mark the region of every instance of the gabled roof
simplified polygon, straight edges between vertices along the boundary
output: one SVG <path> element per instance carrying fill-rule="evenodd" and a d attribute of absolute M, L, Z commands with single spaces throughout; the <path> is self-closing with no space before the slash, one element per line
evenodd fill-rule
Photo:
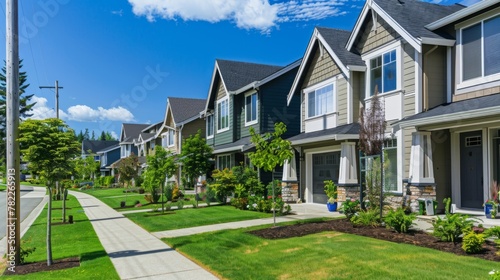
<path fill-rule="evenodd" d="M 314 55 L 313 51 L 318 44 L 321 44 L 332 58 L 345 76 L 349 79 L 349 70 L 365 69 L 365 63 L 358 54 L 348 51 L 345 47 L 347 41 L 350 35 L 350 31 L 323 27 L 316 27 L 308 45 L 303 59 L 295 79 L 293 83 L 287 99 L 289 104 L 298 86 L 302 81 L 304 72 L 310 63 L 310 60 Z"/>
<path fill-rule="evenodd" d="M 142 132 L 150 133 L 148 131 L 157 126 L 161 127 L 161 126 L 163 122 L 161 121 L 150 125 L 142 130 Z"/>
<path fill-rule="evenodd" d="M 111 146 L 100 150 L 96 151 L 97 154 L 102 154 L 112 151 L 116 149 L 120 149 L 120 144 L 119 146 L 118 140 L 117 142 L 116 140 L 117 144 Z"/>
<path fill-rule="evenodd" d="M 167 121 L 169 114 L 172 116 L 175 127 L 180 126 L 184 124 L 195 120 L 199 118 L 200 114 L 205 108 L 206 100 L 204 99 L 187 98 L 173 97 L 167 97 L 167 106 L 165 116 L 162 125 L 154 137 L 158 137 L 167 126 L 168 128 Z"/>
<path fill-rule="evenodd" d="M 122 129 L 120 137 L 120 143 L 133 143 L 134 139 L 138 138 L 138 137 L 142 130 L 150 126 L 149 124 L 135 124 L 125 123 L 123 124 L 122 125 Z"/>
<path fill-rule="evenodd" d="M 118 141 L 113 141 L 93 140 L 83 140 L 82 143 L 82 154 L 89 154 L 88 152 L 90 149 L 91 153 L 96 153 L 101 150 L 105 149 L 118 144 L 120 142 Z"/>
<path fill-rule="evenodd" d="M 137 138 L 133 141 L 137 143 L 135 144 L 139 144 L 143 142 L 147 142 L 154 138 L 155 134 L 153 133 L 149 133 L 141 132 Z M 135 141 L 136 140 L 138 141 Z"/>
<path fill-rule="evenodd" d="M 278 66 L 234 61 L 225 60 L 217 59 L 216 64 L 222 80 L 228 92 L 233 92 L 253 82 L 258 81 L 278 71 L 284 67 Z"/>
<path fill-rule="evenodd" d="M 449 45 L 455 42 L 445 34 L 440 34 L 433 32 L 424 26 L 464 8 L 463 6 L 455 4 L 446 6 L 417 0 L 367 0 L 359 17 L 356 23 L 353 31 L 347 43 L 347 48 L 351 50 L 357 38 L 362 32 L 362 28 L 367 17 L 372 18 L 372 10 L 385 21 L 409 43 L 420 52 L 422 43 L 428 43 Z"/>
<path fill-rule="evenodd" d="M 204 110 L 206 99 L 185 98 L 173 97 L 169 97 L 168 100 L 169 106 L 172 113 L 172 116 L 176 125 L 181 124 L 193 118 L 198 118 L 200 112 Z"/>

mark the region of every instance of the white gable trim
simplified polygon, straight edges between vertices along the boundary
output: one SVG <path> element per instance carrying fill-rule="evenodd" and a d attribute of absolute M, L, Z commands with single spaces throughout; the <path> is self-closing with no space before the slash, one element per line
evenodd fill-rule
<path fill-rule="evenodd" d="M 321 35 L 319 31 L 315 27 L 315 29 L 306 50 L 306 52 L 302 60 L 296 76 L 294 80 L 290 91 L 287 97 L 287 105 L 289 105 L 293 97 L 294 93 L 297 89 L 300 79 L 304 73 L 307 63 L 312 53 L 314 45 L 317 41 L 320 44 L 319 47 L 323 46 L 348 80 L 350 77 L 350 72 L 348 67 L 342 63 L 338 56 L 334 52 L 326 41 Z"/>
<path fill-rule="evenodd" d="M 220 80 L 222 83 L 226 93 L 226 97 L 229 97 L 229 94 L 226 86 L 220 71 L 217 61 L 216 60 L 214 68 L 210 85 L 208 95 L 204 112 L 205 115 L 208 109 L 208 106 L 210 102 L 210 98 L 213 92 L 215 84 L 214 85 L 215 82 L 216 74 L 219 73 L 219 76 Z"/>
<path fill-rule="evenodd" d="M 457 21 L 461 20 L 461 19 L 487 8 L 496 4 L 500 2 L 500 0 L 492 0 L 488 1 L 481 1 L 469 7 L 465 8 L 443 18 L 429 24 L 424 27 L 430 30 L 435 30 Z"/>
<path fill-rule="evenodd" d="M 355 25 L 355 27 L 347 43 L 347 49 L 351 50 L 353 46 L 356 39 L 360 33 L 362 24 L 368 15 L 369 10 L 372 9 L 383 19 L 399 34 L 415 49 L 421 52 L 421 44 L 419 40 L 411 35 L 403 28 L 379 6 L 375 2 L 371 0 L 367 0 L 358 20 Z"/>

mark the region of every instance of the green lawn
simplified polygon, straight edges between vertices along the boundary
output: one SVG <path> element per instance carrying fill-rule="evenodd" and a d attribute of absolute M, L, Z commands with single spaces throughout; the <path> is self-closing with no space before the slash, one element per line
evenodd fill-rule
<path fill-rule="evenodd" d="M 127 193 L 124 192 L 125 188 L 96 188 L 94 189 L 80 191 L 94 196 L 112 208 L 118 211 L 123 211 L 143 209 L 150 209 L 154 206 L 148 203 L 144 198 L 145 194 L 140 194 L 131 192 Z M 137 200 L 144 206 L 138 208 L 134 207 Z M 126 207 L 121 209 L 120 205 L 121 201 L 126 201 Z"/>
<path fill-rule="evenodd" d="M 157 213 L 137 213 L 124 215 L 128 218 L 141 226 L 148 231 L 151 232 L 176 229 L 215 224 L 255 219 L 272 217 L 272 214 L 250 211 L 239 210 L 231 206 L 210 206 L 212 207 L 196 208 L 189 208 L 180 210 L 170 211 L 171 214 L 159 215 L 154 215 Z"/>
<path fill-rule="evenodd" d="M 67 215 L 73 215 L 74 219 L 74 224 L 62 224 L 52 226 L 52 244 L 53 260 L 76 256 L 80 257 L 81 263 L 80 267 L 57 271 L 33 273 L 32 274 L 3 277 L 7 279 L 16 279 L 20 278 L 27 279 L 120 279 L 114 268 L 109 258 L 95 233 L 91 224 L 77 200 L 72 195 L 67 202 Z M 26 258 L 26 262 L 33 262 L 46 261 L 46 220 L 47 213 L 45 208 L 23 238 L 23 248 L 35 247 L 36 249 L 34 253 Z M 62 218 L 61 201 L 54 201 L 52 215 L 53 223 L 61 222 Z"/>
<path fill-rule="evenodd" d="M 459 256 L 430 249 L 410 245 L 393 243 L 370 238 L 330 231 L 301 237 L 273 240 L 262 239 L 247 233 L 248 229 L 229 230 L 175 238 L 163 239 L 167 244 L 205 266 L 218 276 L 227 279 L 487 279 L 489 271 L 500 268 L 500 263 L 472 257 Z"/>
<path fill-rule="evenodd" d="M 145 199 L 145 194 L 140 194 L 131 192 L 127 193 L 124 192 L 125 188 L 94 188 L 80 191 L 94 196 L 112 208 L 118 211 L 125 211 L 146 209 L 161 208 L 161 203 L 155 204 L 149 204 Z M 120 205 L 121 201 L 126 201 L 126 207 L 121 209 Z M 134 207 L 138 200 L 142 206 L 140 207 Z M 193 200 L 195 196 L 187 195 L 186 198 Z M 190 201 L 185 201 L 185 205 L 190 205 L 193 203 Z"/>

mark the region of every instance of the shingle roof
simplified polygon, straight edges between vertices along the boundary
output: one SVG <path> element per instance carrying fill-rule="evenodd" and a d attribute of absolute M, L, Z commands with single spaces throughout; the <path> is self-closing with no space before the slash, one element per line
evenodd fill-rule
<path fill-rule="evenodd" d="M 446 6 L 432 3 L 415 0 L 373 0 L 377 4 L 388 14 L 402 27 L 414 37 L 439 38 L 448 37 L 445 35 L 435 33 L 425 28 L 426 25 L 464 8 L 464 6 L 455 4 Z"/>
<path fill-rule="evenodd" d="M 206 99 L 183 98 L 175 97 L 169 97 L 168 102 L 170 103 L 170 107 L 175 123 L 178 124 L 183 122 L 195 116 L 199 115 L 199 113 L 205 109 Z"/>
<path fill-rule="evenodd" d="M 348 51 L 345 47 L 351 33 L 351 31 L 330 28 L 320 27 L 315 27 L 321 35 L 344 65 L 350 65 L 365 66 L 364 62 L 359 55 Z"/>
<path fill-rule="evenodd" d="M 242 148 L 247 145 L 251 144 L 251 137 L 243 137 L 245 138 L 241 138 L 234 142 L 226 144 L 216 146 L 214 149 L 213 154 L 217 154 L 222 152 L 225 153 L 229 151 L 229 150 L 236 151 L 241 151 Z"/>
<path fill-rule="evenodd" d="M 97 151 L 96 152 L 96 153 L 101 154 L 107 152 L 109 152 L 116 149 L 120 147 L 119 142 L 120 141 L 114 141 L 118 143 L 117 144 L 101 149 Z"/>
<path fill-rule="evenodd" d="M 217 59 L 216 63 L 217 63 L 222 79 L 228 91 L 235 91 L 253 82 L 258 81 L 278 71 L 284 67 L 280 66 L 277 66 L 244 62 L 233 61 Z"/>
<path fill-rule="evenodd" d="M 92 140 L 83 140 L 82 143 L 82 153 L 87 154 L 90 149 L 91 153 L 95 153 L 101 150 L 107 149 L 108 148 L 119 143 L 119 141 L 112 141 Z"/>
<path fill-rule="evenodd" d="M 136 124 L 124 123 L 122 127 L 123 138 L 120 142 L 131 142 L 136 138 L 138 137 L 142 130 L 151 125 L 147 124 Z"/>
<path fill-rule="evenodd" d="M 437 117 L 457 113 L 462 113 L 463 119 L 467 118 L 467 112 L 470 111 L 480 110 L 500 106 L 500 94 L 494 94 L 476 98 L 464 100 L 456 102 L 440 105 L 429 110 L 418 114 L 407 117 L 396 123 L 414 120 L 428 118 L 433 117 Z"/>
<path fill-rule="evenodd" d="M 153 133 L 149 133 L 141 132 L 140 134 L 140 138 L 141 137 L 143 141 L 147 140 L 155 136 L 155 134 Z"/>

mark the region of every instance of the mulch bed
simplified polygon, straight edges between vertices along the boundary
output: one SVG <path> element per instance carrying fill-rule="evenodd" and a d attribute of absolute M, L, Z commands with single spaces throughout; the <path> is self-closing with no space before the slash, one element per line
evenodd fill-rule
<path fill-rule="evenodd" d="M 21 265 L 15 267 L 15 272 L 12 272 L 6 269 L 2 275 L 23 275 L 35 272 L 48 271 L 58 270 L 76 267 L 80 267 L 80 261 L 78 257 L 73 257 L 71 258 L 67 258 L 58 260 L 54 260 L 52 266 L 47 266 L 47 261 L 33 263 L 29 263 Z"/>
<path fill-rule="evenodd" d="M 500 257 L 496 253 L 498 250 L 496 245 L 493 241 L 487 240 L 483 247 L 483 252 L 475 254 L 467 254 L 461 247 L 461 243 L 445 242 L 440 241 L 435 237 L 423 231 L 411 231 L 408 233 L 398 233 L 393 230 L 382 227 L 355 227 L 346 219 L 338 219 L 329 221 L 309 223 L 286 226 L 275 227 L 252 231 L 248 232 L 254 235 L 267 239 L 277 239 L 294 237 L 298 237 L 325 231 L 334 231 L 353 234 L 399 243 L 403 243 L 423 247 L 430 248 L 459 255 L 467 256 L 471 256 L 493 261 L 500 261 Z"/>

